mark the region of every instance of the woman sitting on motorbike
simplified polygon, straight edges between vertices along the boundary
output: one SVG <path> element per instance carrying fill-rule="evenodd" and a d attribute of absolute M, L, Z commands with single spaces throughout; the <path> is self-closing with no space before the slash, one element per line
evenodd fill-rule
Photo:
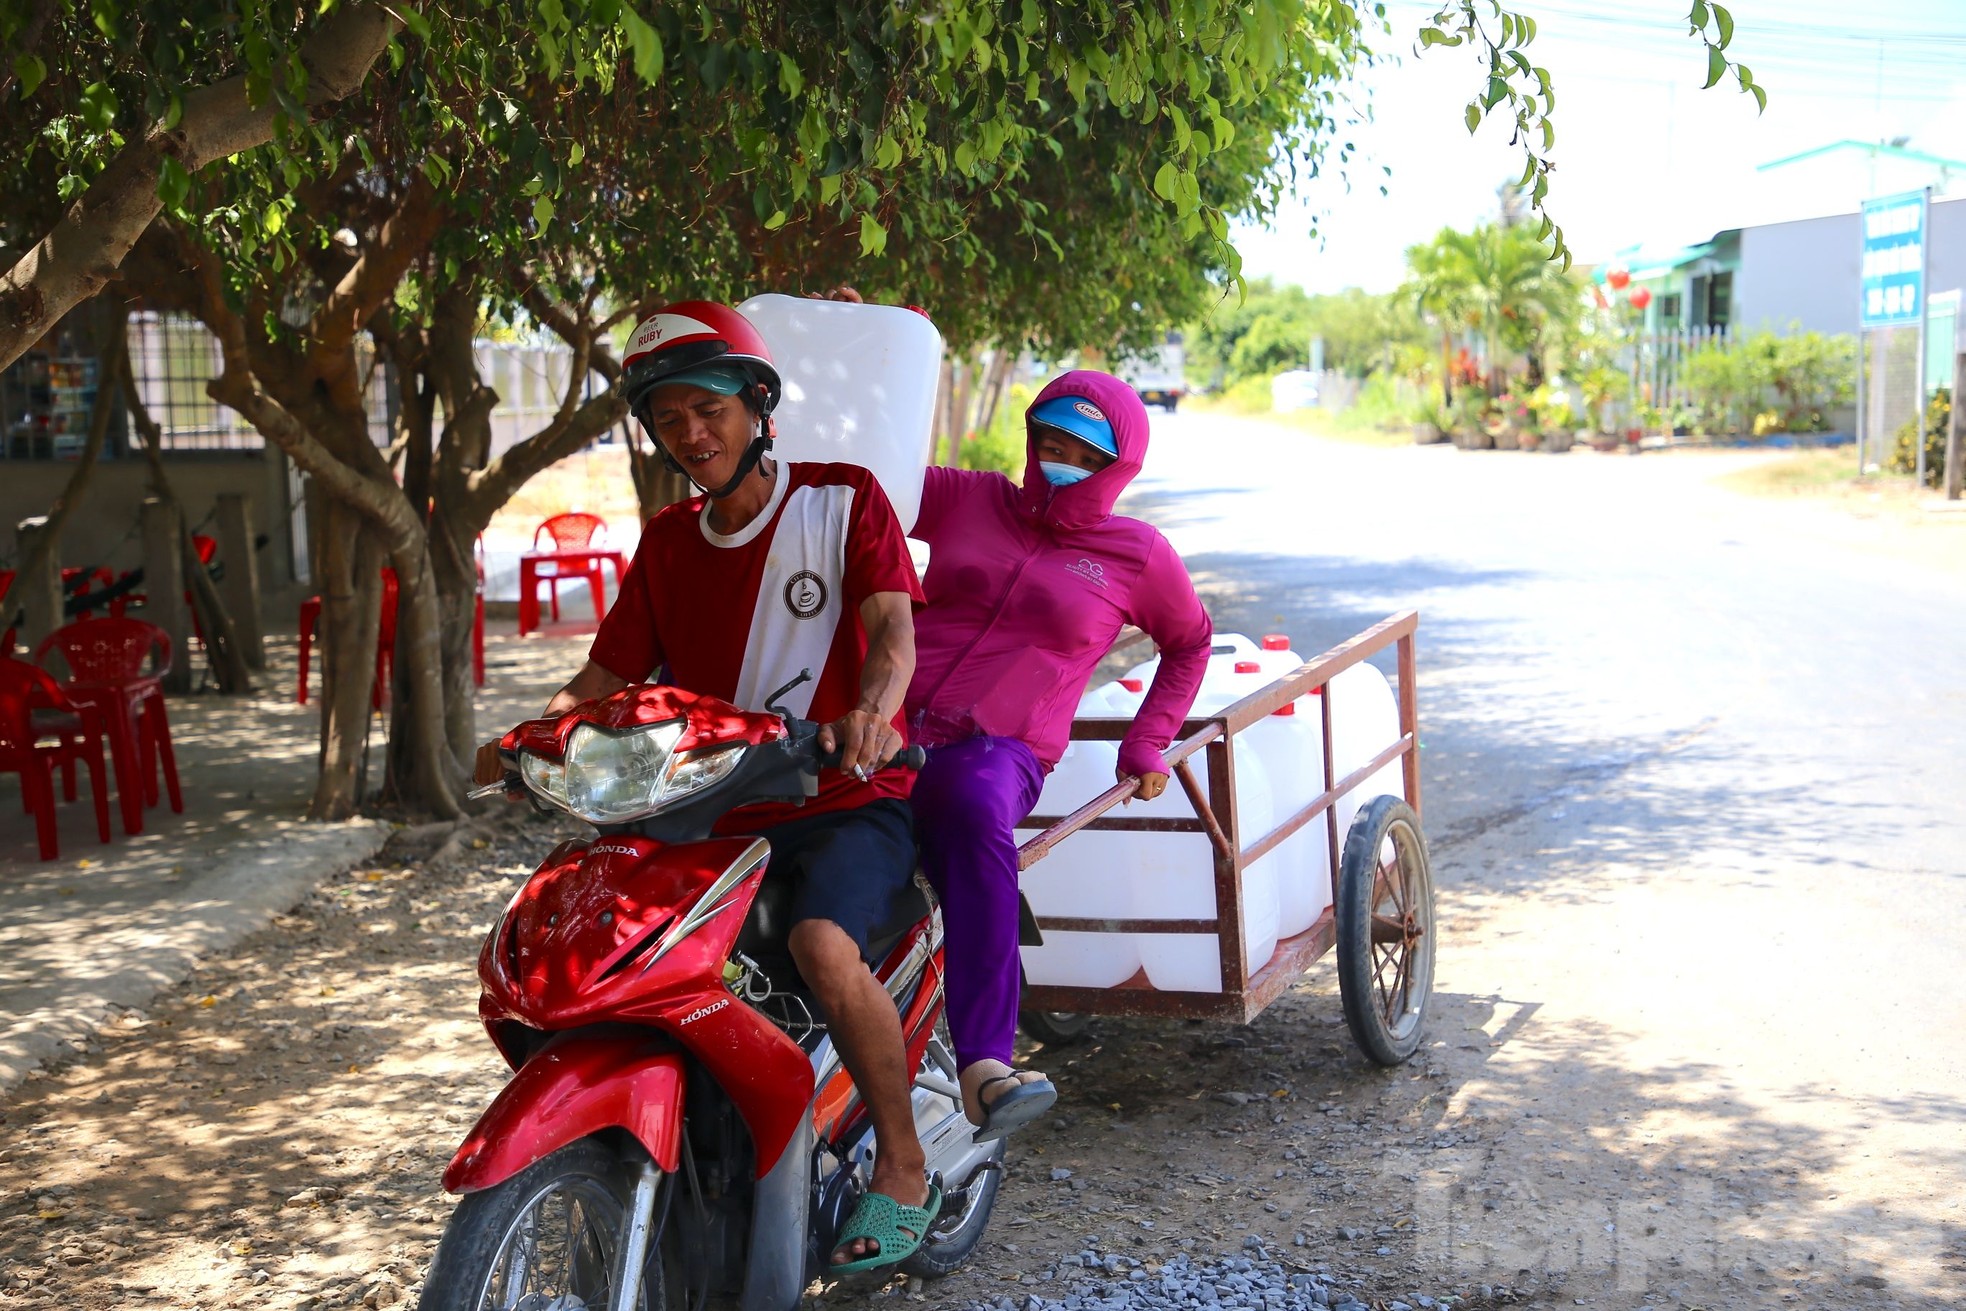
<path fill-rule="evenodd" d="M 1152 800 L 1168 783 L 1165 750 L 1191 706 L 1206 665 L 1212 627 L 1178 555 L 1153 526 L 1111 513 L 1117 498 L 1141 467 L 1149 440 L 1146 410 L 1130 386 L 1106 373 L 1074 370 L 1049 383 L 1026 412 L 1029 454 L 1021 485 L 998 473 L 930 467 L 914 535 L 931 545 L 925 609 L 916 616 L 917 663 L 906 704 L 912 736 L 931 750 L 912 793 L 924 869 L 942 901 L 946 936 L 947 1012 L 968 1116 L 982 1140 L 998 1138 L 1042 1115 L 1056 1100 L 1055 1087 L 1038 1071 L 1014 1071 L 1011 1062 L 1019 994 L 1017 824 L 1033 808 L 1046 775 L 1067 747 L 1072 720 L 1092 670 L 1126 624 L 1140 627 L 1160 648 L 1159 670 L 1118 753 L 1118 778 L 1138 780 L 1138 796 Z"/>

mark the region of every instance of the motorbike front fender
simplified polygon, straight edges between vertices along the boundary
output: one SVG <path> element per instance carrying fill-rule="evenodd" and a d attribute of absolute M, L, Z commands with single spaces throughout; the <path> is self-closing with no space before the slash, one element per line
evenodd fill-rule
<path fill-rule="evenodd" d="M 550 1042 L 523 1065 L 473 1127 L 442 1177 L 444 1189 L 457 1195 L 496 1186 L 562 1146 L 605 1129 L 623 1129 L 635 1138 L 664 1172 L 677 1169 L 684 1104 L 683 1055 L 658 1038 L 634 1036 L 571 1036 Z"/>

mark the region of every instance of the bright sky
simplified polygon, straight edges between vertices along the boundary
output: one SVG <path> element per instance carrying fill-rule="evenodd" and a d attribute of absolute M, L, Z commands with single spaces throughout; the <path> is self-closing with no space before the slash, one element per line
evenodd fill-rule
<path fill-rule="evenodd" d="M 1765 116 L 1728 79 L 1706 92 L 1704 46 L 1686 34 L 1687 0 L 1512 0 L 1538 22 L 1538 38 L 1526 53 L 1552 72 L 1557 143 L 1549 207 L 1579 259 L 1591 263 L 1641 241 L 1649 247 L 1695 242 L 1741 224 L 1854 211 L 1865 193 L 1922 185 L 1926 178 L 1875 177 L 1857 152 L 1770 173 L 1756 166 L 1847 138 L 1871 141 L 1908 136 L 1908 147 L 1955 159 L 1966 158 L 1966 0 L 1735 0 L 1732 56 L 1749 65 L 1770 96 Z M 1386 0 L 1393 32 L 1377 45 L 1397 55 L 1363 76 L 1356 91 L 1368 95 L 1374 120 L 1344 134 L 1358 146 L 1347 189 L 1335 175 L 1310 181 L 1268 231 L 1243 229 L 1235 237 L 1250 277 L 1266 275 L 1325 292 L 1351 285 L 1386 291 L 1402 279 L 1404 250 L 1446 225 L 1465 227 L 1495 211 L 1497 184 L 1521 175 L 1522 155 L 1507 145 L 1509 123 L 1487 123 L 1471 138 L 1462 121 L 1463 106 L 1486 79 L 1465 48 L 1411 53 L 1417 28 L 1437 7 L 1429 0 Z"/>

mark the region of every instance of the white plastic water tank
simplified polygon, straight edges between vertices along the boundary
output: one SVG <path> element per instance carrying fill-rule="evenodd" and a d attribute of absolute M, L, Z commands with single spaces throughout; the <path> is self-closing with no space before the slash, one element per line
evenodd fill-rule
<path fill-rule="evenodd" d="M 1264 764 L 1273 790 L 1274 822 L 1279 824 L 1313 802 L 1327 787 L 1324 771 L 1321 703 L 1318 694 L 1303 695 L 1244 731 L 1243 736 Z M 1306 931 L 1332 902 L 1327 820 L 1320 815 L 1281 843 L 1272 854 L 1277 863 L 1280 940 Z M 1284 636 L 1265 635 L 1260 653 L 1253 658 L 1266 682 L 1291 674 L 1303 664 Z"/>
<path fill-rule="evenodd" d="M 1134 913 L 1136 885 L 1133 867 L 1138 860 L 1141 835 L 1082 830 L 1066 839 L 1022 875 L 1019 885 L 1035 916 L 1130 918 Z M 1142 966 L 1136 935 L 1046 930 L 1042 946 L 1020 948 L 1025 974 L 1029 983 L 1089 987 L 1112 987 L 1133 977 Z M 1061 817 L 1074 811 L 1116 783 L 1117 743 L 1074 740 L 1048 776 L 1034 813 Z M 1080 717 L 1131 717 L 1113 694 L 1128 695 L 1114 682 L 1088 690 L 1077 711 Z"/>
<path fill-rule="evenodd" d="M 1335 778 L 1342 779 L 1398 740 L 1400 734 L 1397 700 L 1385 675 L 1372 665 L 1361 663 L 1339 673 L 1328 684 L 1332 715 L 1333 767 Z M 1341 849 L 1354 817 L 1363 806 L 1379 795 L 1406 796 L 1400 758 L 1395 758 L 1340 798 L 1337 803 Z"/>
<path fill-rule="evenodd" d="M 1212 846 L 1204 834 L 1144 834 L 1139 885 L 1139 917 L 1170 919 L 1206 918 L 1216 915 Z M 1221 992 L 1219 945 L 1215 937 L 1200 935 L 1140 935 L 1142 962 L 1155 989 L 1206 992 Z M 1251 975 L 1274 955 L 1279 927 L 1278 861 L 1273 853 L 1242 871 L 1244 966 Z M 1192 715 L 1211 715 L 1266 683 L 1252 657 L 1260 649 L 1244 635 L 1217 635 Z M 1239 740 L 1235 750 L 1236 812 L 1243 844 L 1270 831 L 1274 822 L 1271 782 L 1263 761 L 1249 743 Z M 1134 802 L 1129 814 L 1191 818 L 1194 810 L 1180 786 L 1174 784 L 1155 802 Z M 1151 676 L 1153 661 L 1130 674 Z M 1206 772 L 1198 767 L 1197 774 L 1206 787 Z"/>
<path fill-rule="evenodd" d="M 776 412 L 777 452 L 789 460 L 857 463 L 875 473 L 906 533 L 919 513 L 923 472 L 930 458 L 933 416 L 943 345 L 940 333 L 926 316 L 903 307 L 860 304 L 769 294 L 751 298 L 737 307 L 763 335 L 785 387 Z"/>

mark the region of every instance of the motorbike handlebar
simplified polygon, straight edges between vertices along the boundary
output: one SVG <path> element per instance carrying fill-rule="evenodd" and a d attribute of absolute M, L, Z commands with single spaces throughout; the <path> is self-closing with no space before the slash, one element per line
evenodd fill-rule
<path fill-rule="evenodd" d="M 792 741 L 812 741 L 812 761 L 822 769 L 839 769 L 839 748 L 835 747 L 830 751 L 820 751 L 818 740 L 821 725 L 809 719 L 786 719 L 783 724 L 792 734 Z M 921 769 L 928 761 L 928 752 L 920 747 L 903 747 L 882 764 L 880 769 Z"/>

